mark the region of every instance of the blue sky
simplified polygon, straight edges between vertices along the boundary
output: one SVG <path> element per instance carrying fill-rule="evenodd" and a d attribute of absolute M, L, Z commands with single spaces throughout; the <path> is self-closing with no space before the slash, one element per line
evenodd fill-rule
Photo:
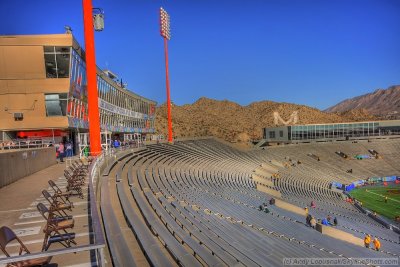
<path fill-rule="evenodd" d="M 159 34 L 158 10 L 161 5 L 170 13 L 172 37 L 169 46 L 171 90 L 172 100 L 179 105 L 193 102 L 203 96 L 216 99 L 227 99 L 246 105 L 254 101 L 268 100 L 298 103 L 324 109 L 344 99 L 400 83 L 400 0 L 253 0 L 249 1 L 193 0 L 158 1 L 154 0 L 103 0 L 93 0 L 94 6 L 103 8 L 106 16 L 104 31 L 96 33 L 96 57 L 98 66 L 111 69 L 121 77 L 131 90 L 161 103 L 165 101 L 165 71 L 162 39 Z M 33 1 L 19 0 L 8 1 L 2 0 L 0 4 L 0 34 L 29 34 L 62 33 L 65 25 L 70 25 L 78 42 L 84 46 L 81 1 L 37 0 Z"/>

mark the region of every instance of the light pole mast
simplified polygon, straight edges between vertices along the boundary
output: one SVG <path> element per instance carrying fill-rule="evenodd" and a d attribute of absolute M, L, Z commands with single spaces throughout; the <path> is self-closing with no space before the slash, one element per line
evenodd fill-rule
<path fill-rule="evenodd" d="M 90 147 L 91 155 L 98 156 L 101 152 L 100 127 L 100 123 L 98 101 L 97 81 L 96 72 L 95 52 L 94 41 L 94 27 L 93 20 L 94 18 L 93 13 L 92 0 L 82 0 L 83 11 L 84 27 L 85 53 L 87 80 L 88 101 L 89 129 Z"/>
<path fill-rule="evenodd" d="M 160 35 L 163 37 L 164 41 L 165 62 L 166 68 L 166 84 L 167 100 L 167 104 L 168 126 L 168 142 L 172 143 L 173 139 L 172 127 L 171 108 L 170 89 L 169 78 L 168 57 L 168 39 L 169 41 L 171 37 L 170 30 L 170 18 L 167 12 L 161 7 L 160 10 Z"/>

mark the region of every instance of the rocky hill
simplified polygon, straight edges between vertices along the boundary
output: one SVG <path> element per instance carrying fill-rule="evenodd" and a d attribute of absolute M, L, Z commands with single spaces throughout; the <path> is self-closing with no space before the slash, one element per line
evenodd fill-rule
<path fill-rule="evenodd" d="M 365 111 L 355 111 L 345 114 L 323 112 L 317 109 L 301 105 L 268 101 L 255 102 L 247 106 L 242 106 L 236 103 L 225 100 L 219 101 L 206 98 L 201 98 L 193 104 L 188 104 L 181 106 L 173 105 L 172 110 L 174 136 L 181 137 L 215 136 L 231 142 L 246 142 L 252 139 L 258 139 L 262 138 L 262 127 L 274 126 L 274 120 L 273 113 L 278 112 L 283 120 L 288 120 L 290 116 L 294 111 L 298 111 L 298 124 L 317 123 L 326 123 L 369 120 L 374 118 Z M 164 104 L 156 109 L 156 128 L 157 132 L 167 135 L 167 118 L 166 105 Z"/>
<path fill-rule="evenodd" d="M 326 112 L 343 112 L 355 109 L 365 109 L 369 113 L 377 116 L 383 118 L 400 118 L 400 85 L 396 86 L 392 86 L 385 90 L 383 89 L 379 89 L 371 93 L 344 100 L 336 105 L 331 107 L 326 110 Z"/>

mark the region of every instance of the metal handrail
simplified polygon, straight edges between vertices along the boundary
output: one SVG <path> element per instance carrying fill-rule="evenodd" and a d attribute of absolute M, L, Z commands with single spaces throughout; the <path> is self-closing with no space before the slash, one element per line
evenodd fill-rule
<path fill-rule="evenodd" d="M 89 182 L 90 212 L 90 216 L 92 224 L 92 231 L 94 243 L 86 245 L 82 245 L 74 247 L 60 249 L 49 251 L 40 252 L 4 258 L 0 258 L 0 264 L 4 264 L 21 261 L 39 258 L 79 252 L 94 250 L 96 250 L 97 254 L 97 266 L 105 266 L 104 252 L 105 244 L 105 238 L 103 233 L 100 219 L 97 208 L 97 204 L 95 190 L 93 186 L 94 181 L 99 175 L 99 164 L 102 164 L 104 160 L 104 155 L 102 154 L 94 159 L 89 168 Z"/>

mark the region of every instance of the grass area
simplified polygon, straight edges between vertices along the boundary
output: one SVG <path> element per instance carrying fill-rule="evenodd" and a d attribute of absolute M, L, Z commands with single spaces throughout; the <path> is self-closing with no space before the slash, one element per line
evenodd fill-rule
<path fill-rule="evenodd" d="M 350 191 L 350 195 L 363 203 L 363 206 L 372 211 L 376 211 L 378 215 L 382 215 L 392 220 L 394 220 L 395 217 L 400 215 L 400 185 L 395 185 L 391 186 L 375 186 L 377 187 L 369 186 L 360 188 Z M 384 198 L 385 196 L 389 197 L 387 203 L 385 203 Z"/>

